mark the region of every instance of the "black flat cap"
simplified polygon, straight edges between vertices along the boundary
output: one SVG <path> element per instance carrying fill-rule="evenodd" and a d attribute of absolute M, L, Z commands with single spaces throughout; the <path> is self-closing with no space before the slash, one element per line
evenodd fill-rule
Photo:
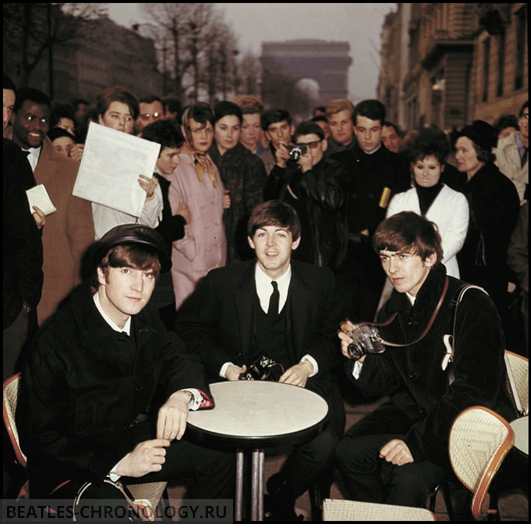
<path fill-rule="evenodd" d="M 172 267 L 172 262 L 163 239 L 160 234 L 148 226 L 137 224 L 124 224 L 115 227 L 110 230 L 102 237 L 97 246 L 95 254 L 96 262 L 99 264 L 110 248 L 123 244 L 141 244 L 151 247 L 157 253 L 161 267 L 161 272 L 168 271 Z"/>

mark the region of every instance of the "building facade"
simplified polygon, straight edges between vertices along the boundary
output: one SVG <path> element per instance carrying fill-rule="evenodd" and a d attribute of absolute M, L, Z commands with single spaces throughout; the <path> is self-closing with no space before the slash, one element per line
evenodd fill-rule
<path fill-rule="evenodd" d="M 389 110 L 389 118 L 405 130 L 418 126 L 436 125 L 447 132 L 460 128 L 476 119 L 482 119 L 492 124 L 502 114 L 517 114 L 522 104 L 528 97 L 528 54 L 527 3 L 398 3 L 396 11 L 386 17 L 382 30 L 381 67 L 377 91 L 378 97 Z"/>

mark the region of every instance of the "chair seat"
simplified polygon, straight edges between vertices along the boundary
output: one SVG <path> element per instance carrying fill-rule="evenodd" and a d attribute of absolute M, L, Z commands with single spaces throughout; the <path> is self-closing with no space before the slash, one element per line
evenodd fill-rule
<path fill-rule="evenodd" d="M 429 509 L 363 502 L 337 499 L 325 499 L 323 502 L 323 521 L 436 521 L 435 516 Z"/>

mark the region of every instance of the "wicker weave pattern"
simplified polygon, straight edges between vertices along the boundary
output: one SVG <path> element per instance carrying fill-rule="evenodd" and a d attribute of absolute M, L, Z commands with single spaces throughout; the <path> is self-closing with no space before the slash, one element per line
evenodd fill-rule
<path fill-rule="evenodd" d="M 16 457 L 21 466 L 26 467 L 27 459 L 26 455 L 21 451 L 18 432 L 16 425 L 15 418 L 19 387 L 20 378 L 20 374 L 17 374 L 5 381 L 3 387 L 3 411 L 4 423 L 11 440 Z"/>
<path fill-rule="evenodd" d="M 512 392 L 518 409 L 521 415 L 529 415 L 529 384 L 528 361 L 526 358 L 506 350 L 505 355 L 507 368 L 509 377 L 509 381 L 513 390 Z"/>
<path fill-rule="evenodd" d="M 354 501 L 337 499 L 325 499 L 323 502 L 323 521 L 435 521 L 435 515 L 427 509 L 411 507 L 371 503 Z"/>
<path fill-rule="evenodd" d="M 152 482 L 154 483 L 149 483 L 130 485 L 126 486 L 134 498 L 134 502 L 136 506 L 141 508 L 144 516 L 150 521 L 154 521 L 156 516 L 155 511 L 164 494 L 164 492 L 167 486 L 167 482 Z"/>
<path fill-rule="evenodd" d="M 488 491 L 494 477 L 508 452 L 514 444 L 514 432 L 509 423 L 496 413 L 487 408 L 480 406 L 475 406 L 462 411 L 455 420 L 450 433 L 449 444 L 449 453 L 452 466 L 457 477 L 473 494 L 472 507 L 472 514 L 477 519 L 484 517 L 489 512 L 496 512 L 495 508 L 488 510 Z"/>

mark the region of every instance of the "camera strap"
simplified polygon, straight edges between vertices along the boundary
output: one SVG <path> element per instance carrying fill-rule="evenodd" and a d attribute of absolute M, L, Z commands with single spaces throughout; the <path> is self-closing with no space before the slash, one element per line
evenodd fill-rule
<path fill-rule="evenodd" d="M 388 342 L 382 339 L 380 340 L 384 345 L 392 347 L 405 347 L 413 345 L 419 342 L 424 338 L 431 328 L 440 310 L 447 293 L 449 285 L 449 280 L 446 276 L 444 287 L 437 305 L 430 320 L 427 325 L 425 329 L 419 338 L 412 342 L 404 344 L 400 344 L 396 343 Z M 396 311 L 386 322 L 382 323 L 362 322 L 358 324 L 360 326 L 369 325 L 377 327 L 382 327 L 386 326 L 390 324 L 394 321 L 398 313 Z"/>

